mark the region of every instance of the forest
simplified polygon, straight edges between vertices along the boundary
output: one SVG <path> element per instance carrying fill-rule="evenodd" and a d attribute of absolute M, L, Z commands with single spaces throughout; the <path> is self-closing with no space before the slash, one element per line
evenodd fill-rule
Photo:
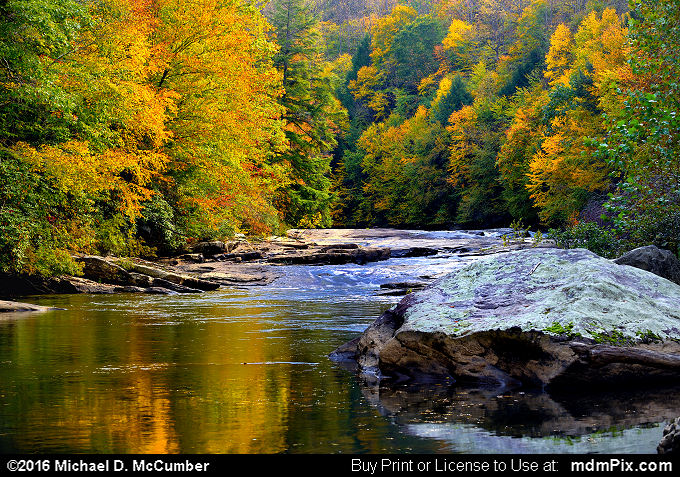
<path fill-rule="evenodd" d="M 680 253 L 680 0 L 270 0 L 1 0 L 0 12 L 0 272 L 44 275 L 77 274 L 74 252 L 150 257 L 172 254 L 196 242 L 244 234 L 255 236 L 282 233 L 288 228 L 383 227 L 442 229 L 503 227 L 538 230 L 564 247 L 584 246 L 606 257 L 649 243 Z"/>

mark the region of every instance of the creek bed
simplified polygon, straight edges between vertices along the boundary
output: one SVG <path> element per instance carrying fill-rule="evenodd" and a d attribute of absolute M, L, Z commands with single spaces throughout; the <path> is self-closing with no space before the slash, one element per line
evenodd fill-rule
<path fill-rule="evenodd" d="M 58 295 L 24 298 L 32 303 L 67 309 L 0 319 L 0 453 L 568 453 L 654 453 L 665 423 L 680 412 L 675 390 L 645 390 L 575 399 L 551 397 L 541 393 L 511 393 L 432 386 L 384 388 L 357 378 L 356 374 L 328 360 L 328 352 L 362 332 L 381 312 L 400 301 L 400 296 L 380 295 L 380 285 L 439 276 L 471 259 L 451 253 L 427 257 L 399 258 L 364 265 L 286 266 L 282 277 L 267 286 L 227 288 L 195 295 Z"/>

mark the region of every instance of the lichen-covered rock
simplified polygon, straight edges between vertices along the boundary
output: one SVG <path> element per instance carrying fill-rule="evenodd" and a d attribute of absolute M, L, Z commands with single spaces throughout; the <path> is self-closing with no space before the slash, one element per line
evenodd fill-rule
<path fill-rule="evenodd" d="M 424 290 L 408 295 L 393 309 L 386 312 L 358 338 L 337 349 L 333 358 L 355 358 L 364 371 L 400 379 L 447 378 L 457 381 L 482 382 L 513 386 L 568 387 L 576 383 L 608 384 L 680 376 L 680 286 L 646 271 L 614 263 L 585 250 L 529 249 L 483 258 L 448 275 Z"/>

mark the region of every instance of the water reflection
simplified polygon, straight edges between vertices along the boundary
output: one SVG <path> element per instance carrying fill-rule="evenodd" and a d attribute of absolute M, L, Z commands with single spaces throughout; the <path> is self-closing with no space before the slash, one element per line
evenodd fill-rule
<path fill-rule="evenodd" d="M 382 311 L 387 304 L 378 302 L 358 304 L 356 299 L 338 300 L 331 309 L 325 301 L 296 302 L 293 296 L 283 300 L 273 291 L 226 290 L 194 297 L 84 296 L 41 297 L 38 301 L 68 308 L 68 312 L 50 312 L 0 323 L 0 452 L 105 453 L 221 453 L 437 451 L 427 439 L 403 436 L 364 402 L 352 376 L 335 367 L 325 355 Z"/>
<path fill-rule="evenodd" d="M 400 386 L 363 381 L 362 391 L 367 400 L 410 435 L 435 439 L 446 444 L 450 452 L 476 453 L 653 453 L 660 438 L 664 423 L 680 414 L 680 403 L 675 399 L 680 387 L 645 390 L 606 392 L 569 395 L 552 395 L 540 392 L 503 392 L 499 394 L 492 389 L 471 389 L 437 385 Z"/>

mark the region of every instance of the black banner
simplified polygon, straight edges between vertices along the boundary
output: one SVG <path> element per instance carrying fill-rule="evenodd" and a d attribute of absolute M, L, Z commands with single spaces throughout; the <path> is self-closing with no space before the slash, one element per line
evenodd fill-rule
<path fill-rule="evenodd" d="M 636 472 L 668 474 L 680 470 L 680 460 L 676 457 L 652 455 L 416 455 L 306 455 L 302 454 L 246 455 L 181 455 L 0 455 L 0 475 L 8 475 L 12 473 L 90 473 L 107 472 L 123 474 L 175 473 L 206 474 L 221 473 L 241 469 L 249 471 L 282 473 L 287 471 L 320 474 L 362 475 L 429 474 L 445 475 L 466 472 L 504 474 L 526 474 L 564 472 L 596 474 Z"/>

